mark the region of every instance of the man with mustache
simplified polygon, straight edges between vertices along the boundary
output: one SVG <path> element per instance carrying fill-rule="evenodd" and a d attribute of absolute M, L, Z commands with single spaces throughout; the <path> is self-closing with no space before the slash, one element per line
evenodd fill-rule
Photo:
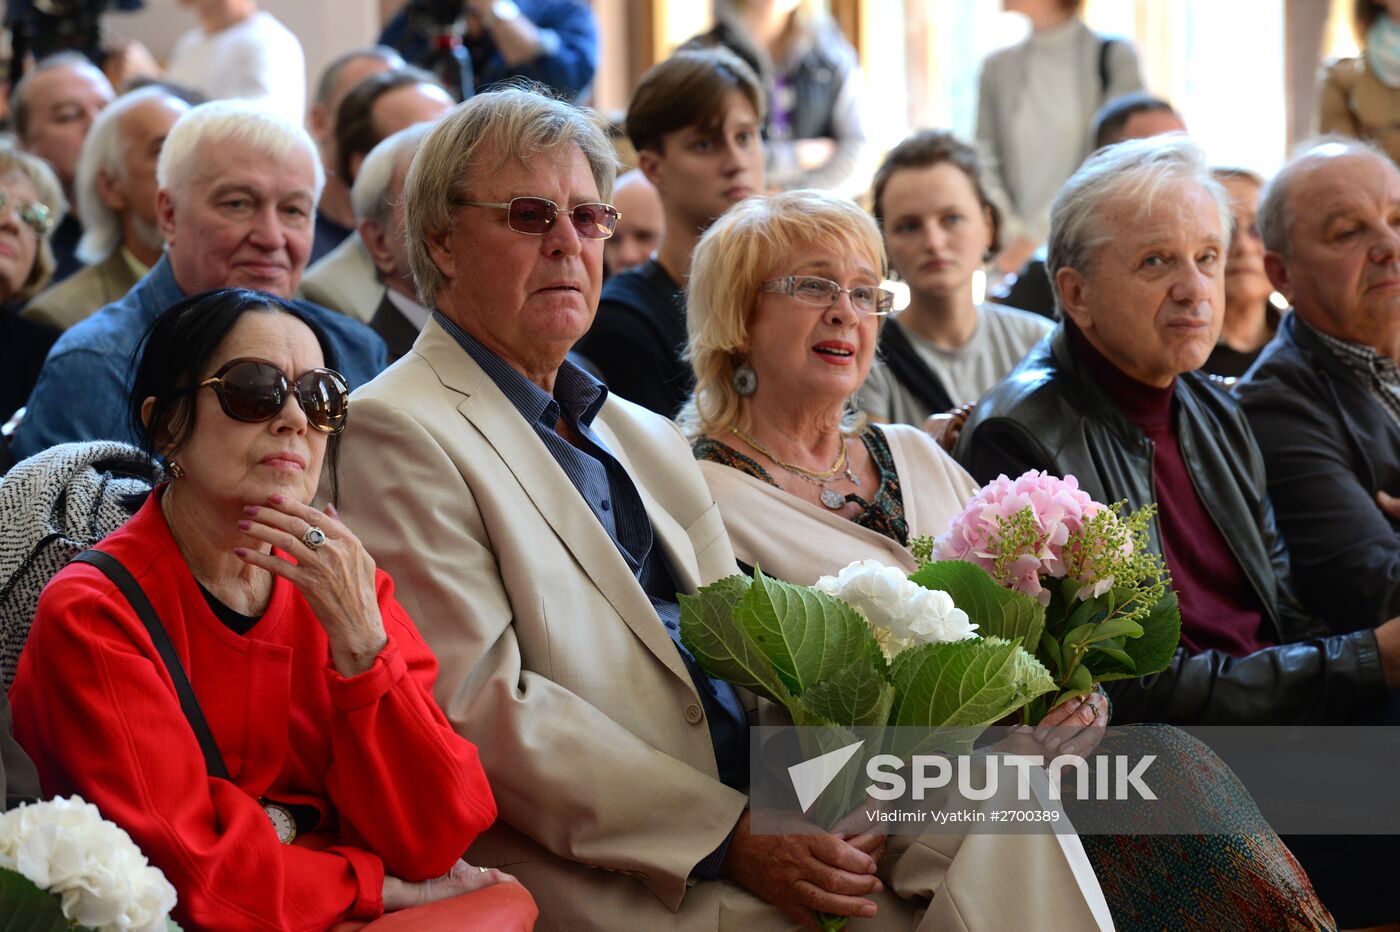
<path fill-rule="evenodd" d="M 731 51 L 718 49 L 680 51 L 643 75 L 625 118 L 628 135 L 638 152 L 638 166 L 659 194 L 664 214 L 663 234 L 654 256 L 639 267 L 612 277 L 604 286 L 595 323 L 576 349 L 600 371 L 611 392 L 666 416 L 673 417 L 690 395 L 693 374 L 681 355 L 686 339 L 684 287 L 689 276 L 691 255 L 702 234 L 739 199 L 764 191 L 764 153 L 761 131 L 765 109 L 761 83 L 751 69 Z"/>
<path fill-rule="evenodd" d="M 1225 259 L 1230 239 L 1229 200 L 1212 177 L 1202 149 L 1184 137 L 1128 141 L 1098 152 L 1065 184 L 1052 209 L 1049 268 L 1064 322 L 983 399 L 965 428 L 954 454 L 979 481 L 1036 469 L 1077 477 L 1080 486 L 1101 503 L 1127 499 L 1129 509 L 1156 503 L 1150 544 L 1164 555 L 1181 608 L 1182 640 L 1172 665 L 1159 675 L 1113 684 L 1114 722 L 1151 721 L 1188 725 L 1359 722 L 1383 713 L 1400 678 L 1400 619 L 1348 634 L 1332 635 L 1324 622 L 1301 611 L 1292 595 L 1287 552 L 1277 530 L 1257 445 L 1237 402 L 1196 371 L 1215 344 L 1223 320 Z"/>
<path fill-rule="evenodd" d="M 1382 151 L 1354 138 L 1323 139 L 1292 159 L 1264 191 L 1258 218 L 1266 249 L 1265 268 L 1274 286 L 1291 301 L 1293 309 L 1237 393 L 1263 454 L 1280 530 L 1288 544 L 1300 595 L 1307 607 L 1341 631 L 1374 627 L 1400 612 L 1400 507 L 1390 495 L 1400 496 L 1400 264 L 1400 172 Z"/>

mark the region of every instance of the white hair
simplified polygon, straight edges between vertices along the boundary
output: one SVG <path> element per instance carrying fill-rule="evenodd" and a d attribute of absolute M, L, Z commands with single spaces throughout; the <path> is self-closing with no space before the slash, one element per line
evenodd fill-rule
<path fill-rule="evenodd" d="M 1055 290 L 1056 305 L 1062 317 L 1064 313 L 1056 276 L 1060 268 L 1073 268 L 1087 273 L 1098 250 L 1114 237 L 1101 221 L 1101 209 L 1106 202 L 1121 197 L 1131 197 L 1139 206 L 1140 215 L 1147 215 L 1161 199 L 1168 198 L 1183 184 L 1197 184 L 1215 203 L 1224 239 L 1222 247 L 1227 250 L 1233 224 L 1228 194 L 1214 177 L 1204 150 L 1184 135 L 1178 134 L 1123 141 L 1092 154 L 1061 188 L 1052 205 L 1046 269 Z"/>
<path fill-rule="evenodd" d="M 423 121 L 392 134 L 377 144 L 365 158 L 351 188 L 352 207 L 357 223 L 367 220 L 384 221 L 391 205 L 387 199 L 387 193 L 395 176 L 406 176 L 408 167 L 420 144 L 434 125 L 436 121 Z"/>
<path fill-rule="evenodd" d="M 120 119 L 135 107 L 148 101 L 165 99 L 182 108 L 187 106 L 182 100 L 160 86 L 148 86 L 123 95 L 102 111 L 94 121 L 85 139 L 75 173 L 74 192 L 79 214 L 83 221 L 84 233 L 77 247 L 77 255 L 84 263 L 91 264 L 102 261 L 112 254 L 122 242 L 123 232 L 118 214 L 103 201 L 97 187 L 100 173 L 126 181 L 125 158 L 127 147 L 119 128 Z"/>
<path fill-rule="evenodd" d="M 239 99 L 225 99 L 206 102 L 193 108 L 178 119 L 167 136 L 157 165 L 157 179 L 159 188 L 179 194 L 198 169 L 198 151 L 203 144 L 244 143 L 271 160 L 281 162 L 299 148 L 307 155 L 314 172 L 313 200 L 318 203 L 325 181 L 325 173 L 316 145 L 304 127 L 267 108 L 265 104 Z"/>

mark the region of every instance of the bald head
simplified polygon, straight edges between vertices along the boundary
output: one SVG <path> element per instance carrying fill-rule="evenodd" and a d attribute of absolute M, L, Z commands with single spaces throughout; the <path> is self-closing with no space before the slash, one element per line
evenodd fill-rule
<path fill-rule="evenodd" d="M 604 257 L 609 273 L 614 275 L 645 263 L 660 244 L 664 223 L 664 213 L 659 195 L 653 185 L 639 169 L 632 169 L 619 176 L 614 189 L 613 203 L 621 215 L 614 235 L 604 242 Z"/>
<path fill-rule="evenodd" d="M 1265 186 L 1260 197 L 1258 222 L 1265 249 L 1287 256 L 1291 250 L 1292 223 L 1295 215 L 1293 208 L 1298 181 L 1320 173 L 1323 178 L 1336 175 L 1336 166 L 1349 163 L 1352 158 L 1373 159 L 1370 163 L 1393 171 L 1395 166 L 1384 152 L 1373 144 L 1356 138 L 1330 135 L 1303 144 L 1292 157 Z"/>
<path fill-rule="evenodd" d="M 1308 146 L 1293 158 L 1265 188 L 1259 220 L 1266 248 L 1265 268 L 1275 288 L 1288 298 L 1301 318 L 1316 329 L 1346 341 L 1367 344 L 1387 354 L 1400 354 L 1400 169 L 1378 150 L 1355 139 L 1326 139 Z"/>
<path fill-rule="evenodd" d="M 71 190 L 82 146 L 92 122 L 113 98 L 114 92 L 105 75 L 79 54 L 65 53 L 43 60 L 18 83 L 12 96 L 16 130 L 22 145 L 30 152 L 41 157 L 52 166 L 66 189 Z"/>

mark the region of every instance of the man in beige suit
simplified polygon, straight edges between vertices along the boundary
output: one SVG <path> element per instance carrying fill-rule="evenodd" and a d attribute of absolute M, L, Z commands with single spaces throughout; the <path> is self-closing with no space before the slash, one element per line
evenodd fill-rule
<path fill-rule="evenodd" d="M 678 643 L 676 596 L 736 570 L 719 514 L 681 433 L 670 421 L 613 396 L 564 357 L 592 321 L 601 285 L 602 242 L 617 219 L 608 205 L 616 164 L 607 140 L 582 112 L 526 90 L 510 89 L 475 97 L 447 116 L 424 140 L 405 183 L 410 259 L 423 304 L 437 309 L 409 354 L 357 393 L 339 457 L 341 510 L 385 569 L 441 664 L 436 697 L 460 732 L 477 743 L 497 799 L 501 819 L 471 849 L 472 860 L 515 873 L 541 904 L 541 929 L 773 929 L 813 923 L 813 909 L 879 918 L 860 927 L 911 929 L 923 908 L 891 896 L 875 872 L 887 844 L 881 836 L 750 834 L 747 810 L 747 701 L 703 673 Z M 1050 836 L 927 839 L 883 860 L 887 882 L 902 894 L 934 899 L 922 923 L 928 928 L 1092 928 L 1106 911 L 1078 846 Z"/>

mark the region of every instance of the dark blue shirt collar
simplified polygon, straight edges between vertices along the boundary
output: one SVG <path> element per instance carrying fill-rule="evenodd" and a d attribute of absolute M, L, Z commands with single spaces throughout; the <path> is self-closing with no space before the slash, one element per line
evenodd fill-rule
<path fill-rule="evenodd" d="M 439 310 L 432 316 L 488 375 L 522 416 L 531 423 L 539 423 L 553 430 L 562 413 L 569 424 L 589 427 L 607 399 L 608 389 L 584 370 L 565 359 L 556 375 L 553 397 L 501 359 Z"/>

